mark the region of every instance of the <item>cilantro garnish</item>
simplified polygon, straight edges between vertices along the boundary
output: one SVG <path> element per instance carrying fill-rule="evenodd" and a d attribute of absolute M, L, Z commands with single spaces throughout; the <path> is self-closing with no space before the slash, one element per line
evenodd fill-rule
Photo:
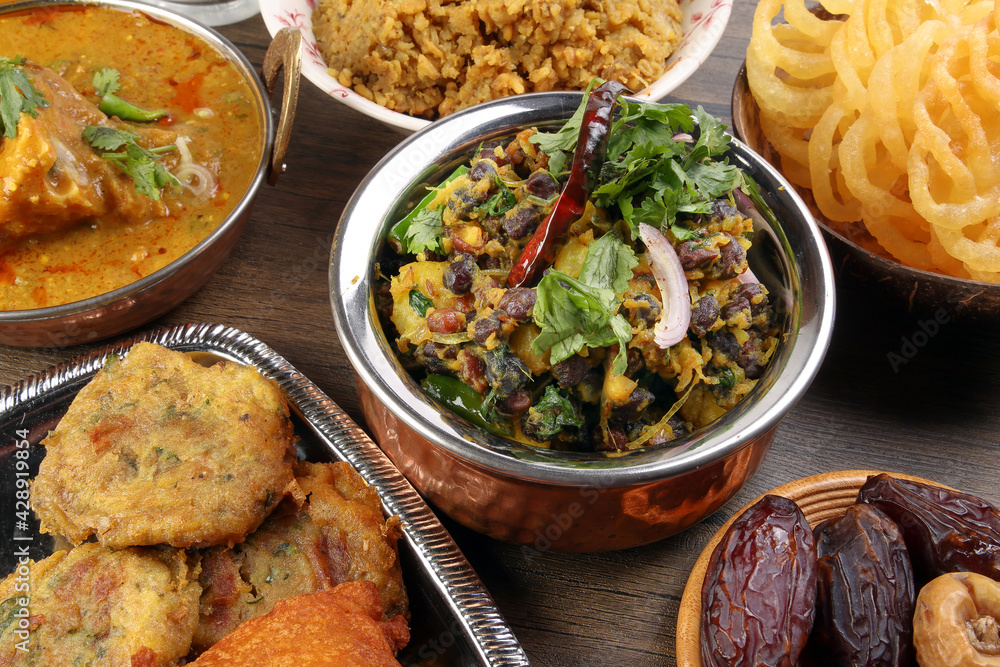
<path fill-rule="evenodd" d="M 583 420 L 566 394 L 550 383 L 546 388 L 543 396 L 529 411 L 526 419 L 530 425 L 534 437 L 544 440 L 551 438 L 567 428 L 578 428 L 583 426 Z"/>
<path fill-rule="evenodd" d="M 698 238 L 701 234 L 697 231 L 681 224 L 675 222 L 674 224 L 669 225 L 669 228 L 677 240 L 681 242 Z"/>
<path fill-rule="evenodd" d="M 679 239 L 686 233 L 683 228 L 672 229 L 679 214 L 711 213 L 711 201 L 726 194 L 743 182 L 739 168 L 726 162 L 722 157 L 729 147 L 729 139 L 723 124 L 700 107 L 692 112 L 686 105 L 637 103 L 621 98 L 619 115 L 614 121 L 603 167 L 592 195 L 596 206 L 618 210 L 630 229 L 634 238 L 638 238 L 638 224 L 645 223 L 658 228 L 671 228 Z M 549 168 L 554 175 L 561 172 L 570 156 L 577 138 L 586 101 L 586 96 L 576 113 L 558 132 L 534 135 L 530 140 L 550 155 Z M 676 139 L 677 134 L 690 134 L 697 124 L 698 138 L 693 142 Z"/>
<path fill-rule="evenodd" d="M 409 293 L 408 300 L 411 307 L 422 317 L 426 317 L 427 311 L 433 306 L 433 302 L 416 289 L 412 289 Z"/>
<path fill-rule="evenodd" d="M 585 346 L 595 348 L 619 344 L 619 351 L 613 363 L 612 374 L 621 375 L 627 367 L 626 348 L 632 337 L 631 325 L 618 311 L 622 303 L 621 296 L 633 275 L 632 269 L 639 265 L 633 250 L 618 237 L 616 233 L 610 232 L 591 244 L 583 264 L 579 280 L 553 269 L 540 281 L 536 289 L 537 300 L 533 311 L 535 322 L 542 330 L 533 342 L 532 347 L 538 354 L 551 347 L 550 363 L 555 364 L 574 355 Z"/>
<path fill-rule="evenodd" d="M 581 272 L 580 281 L 589 285 L 611 289 L 618 294 L 624 293 L 633 274 L 631 270 L 639 265 L 633 249 L 622 241 L 617 232 L 613 231 L 603 236 L 589 246 Z"/>
<path fill-rule="evenodd" d="M 623 316 L 617 313 L 622 301 L 613 290 L 590 286 L 556 270 L 550 270 L 539 283 L 536 289 L 537 299 L 534 309 L 534 321 L 542 330 L 532 343 L 532 348 L 537 353 L 542 353 L 547 349 L 551 350 L 550 363 L 554 364 L 571 357 L 586 346 L 596 348 L 619 344 L 620 348 L 613 365 L 612 374 L 621 375 L 627 366 L 625 349 L 632 336 L 631 327 Z"/>
<path fill-rule="evenodd" d="M 489 216 L 497 216 L 502 215 L 516 205 L 517 201 L 515 195 L 499 177 L 495 177 L 495 183 L 498 188 L 498 192 L 485 202 L 477 207 L 477 210 L 482 212 Z"/>
<path fill-rule="evenodd" d="M 729 144 L 729 138 L 725 133 L 726 126 L 717 119 L 709 114 L 699 105 L 693 113 L 698 122 L 699 136 L 686 161 L 686 167 L 721 154 L 728 150 Z"/>
<path fill-rule="evenodd" d="M 608 151 L 608 158 L 601 176 L 601 184 L 594 191 L 595 204 L 605 207 L 617 207 L 636 238 L 639 223 L 643 222 L 658 228 L 673 226 L 679 213 L 697 214 L 710 213 L 712 200 L 726 194 L 742 182 L 740 170 L 720 157 L 729 149 L 729 139 L 724 126 L 700 107 L 692 114 L 682 105 L 643 105 L 623 100 L 624 114 L 616 121 Z M 698 137 L 695 142 L 677 141 L 673 138 L 677 133 L 687 133 L 693 129 L 695 118 L 698 123 Z M 632 201 L 643 201 L 639 209 L 633 208 Z"/>
<path fill-rule="evenodd" d="M 462 165 L 457 168 L 436 188 L 430 188 L 431 192 L 425 195 L 415 208 L 392 227 L 389 233 L 389 239 L 399 246 L 401 253 L 417 254 L 425 250 L 438 251 L 442 249 L 441 242 L 444 234 L 443 217 L 443 206 L 429 211 L 428 208 L 438 195 L 437 191 L 468 171 L 468 167 Z"/>
<path fill-rule="evenodd" d="M 134 181 L 136 191 L 149 197 L 155 201 L 159 199 L 163 188 L 169 184 L 180 185 L 180 181 L 175 177 L 156 159 L 156 155 L 177 148 L 173 145 L 146 150 L 137 143 L 139 136 L 126 131 L 104 126 L 87 126 L 83 133 L 83 139 L 96 149 L 102 151 L 102 157 L 115 163 Z"/>
<path fill-rule="evenodd" d="M 585 110 L 586 96 L 574 114 L 556 133 L 536 133 L 529 138 L 530 142 L 538 146 L 541 150 L 550 156 L 550 163 L 556 152 L 572 152 L 577 141 Z"/>
<path fill-rule="evenodd" d="M 21 113 L 25 113 L 32 117 L 37 117 L 37 108 L 50 106 L 43 93 L 36 89 L 22 67 L 24 59 L 21 55 L 13 58 L 0 57 L 0 130 L 5 138 L 11 139 L 16 136 L 18 122 Z"/>
<path fill-rule="evenodd" d="M 619 352 L 614 362 L 612 372 L 617 375 L 623 374 L 626 366 L 626 347 L 632 336 L 631 327 L 623 316 L 617 312 L 623 300 L 611 289 L 589 285 L 554 269 L 541 279 L 536 289 L 537 299 L 534 311 L 534 322 L 542 329 L 531 345 L 537 354 L 550 349 L 550 363 L 555 364 L 572 356 L 585 347 L 599 348 L 619 344 Z"/>
<path fill-rule="evenodd" d="M 437 251 L 441 249 L 441 241 L 444 235 L 443 214 L 443 207 L 432 209 L 422 209 L 410 220 L 409 224 L 402 237 L 402 241 L 406 252 L 416 254 L 426 250 Z"/>
<path fill-rule="evenodd" d="M 588 97 L 591 90 L 602 82 L 598 79 L 593 79 L 584 93 L 581 103 L 571 118 L 555 133 L 535 133 L 528 140 L 549 156 L 548 171 L 558 179 L 559 175 L 566 171 L 579 136 Z"/>
<path fill-rule="evenodd" d="M 735 374 L 731 368 L 725 367 L 722 368 L 717 377 L 719 386 L 728 389 L 734 387 L 737 383 L 737 379 Z"/>
<path fill-rule="evenodd" d="M 97 91 L 98 96 L 116 93 L 120 87 L 119 78 L 119 73 L 116 69 L 110 68 L 102 68 L 95 73 L 93 77 L 92 82 Z"/>

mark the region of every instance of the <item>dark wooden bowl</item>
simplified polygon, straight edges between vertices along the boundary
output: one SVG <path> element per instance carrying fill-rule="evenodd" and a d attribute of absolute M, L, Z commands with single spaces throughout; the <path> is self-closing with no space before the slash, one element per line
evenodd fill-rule
<path fill-rule="evenodd" d="M 861 285 L 874 287 L 882 295 L 899 302 L 911 312 L 922 315 L 935 314 L 969 320 L 1000 321 L 1000 285 L 952 277 L 909 267 L 862 247 L 857 241 L 875 243 L 873 238 L 862 227 L 853 241 L 835 230 L 830 222 L 823 217 L 813 203 L 810 192 L 800 189 L 799 193 L 807 203 L 824 234 L 840 281 L 853 280 Z M 780 158 L 764 136 L 759 123 L 759 108 L 750 91 L 744 63 L 736 79 L 731 102 L 732 129 L 736 136 L 780 171 Z"/>

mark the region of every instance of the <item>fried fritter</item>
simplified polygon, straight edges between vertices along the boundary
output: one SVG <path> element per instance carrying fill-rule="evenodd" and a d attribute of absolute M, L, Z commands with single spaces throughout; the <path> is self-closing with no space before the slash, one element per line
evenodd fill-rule
<path fill-rule="evenodd" d="M 202 587 L 197 583 L 198 569 L 184 551 L 167 547 L 136 547 L 115 551 L 90 543 L 65 551 L 59 551 L 35 564 L 23 564 L 0 585 L 0 665 L 50 667 L 71 665 L 152 667 L 173 665 L 188 652 L 198 617 L 198 602 Z"/>
<path fill-rule="evenodd" d="M 378 493 L 347 463 L 322 464 L 303 462 L 296 465 L 296 480 L 300 488 L 308 497 L 308 515 L 321 527 L 325 540 L 325 551 L 334 562 L 344 563 L 343 578 L 334 582 L 368 580 L 376 584 L 386 617 L 407 613 L 407 601 L 397 549 L 397 541 L 401 535 L 398 517 L 384 518 Z"/>
<path fill-rule="evenodd" d="M 364 580 L 373 582 L 380 597 L 383 621 L 407 615 L 407 601 L 396 548 L 399 532 L 397 519 L 384 520 L 377 493 L 346 463 L 324 464 L 299 463 L 295 470 L 297 484 L 308 498 L 301 507 L 289 498 L 246 540 L 230 549 L 218 547 L 205 552 L 201 581 L 204 588 L 201 604 L 202 617 L 193 642 L 195 651 L 207 649 L 248 619 L 269 613 L 278 601 L 304 594 L 330 589 L 342 582 Z"/>
<path fill-rule="evenodd" d="M 369 581 L 343 583 L 332 589 L 277 602 L 270 614 L 248 620 L 190 665 L 200 667 L 257 667 L 264 664 L 270 667 L 363 667 L 398 666 L 393 654 L 408 642 L 408 632 L 401 616 L 390 622 L 379 622 L 382 609 L 376 586 Z"/>
<path fill-rule="evenodd" d="M 223 362 L 205 368 L 185 354 L 147 343 L 138 343 L 123 360 L 113 355 L 90 383 L 81 390 L 58 426 L 43 442 L 47 451 L 32 489 L 32 504 L 46 532 L 61 534 L 77 544 L 95 533 L 102 545 L 113 547 L 159 544 L 181 547 L 235 544 L 258 526 L 292 485 L 293 434 L 287 406 L 276 384 L 248 366 Z"/>

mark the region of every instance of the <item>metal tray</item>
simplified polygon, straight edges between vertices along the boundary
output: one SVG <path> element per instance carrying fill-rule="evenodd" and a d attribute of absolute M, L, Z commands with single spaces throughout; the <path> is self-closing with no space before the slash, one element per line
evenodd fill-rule
<path fill-rule="evenodd" d="M 34 478 L 45 449 L 37 444 L 57 424 L 78 391 L 93 377 L 110 354 L 122 353 L 138 341 L 149 341 L 188 353 L 204 363 L 222 358 L 249 365 L 277 381 L 292 409 L 301 455 L 313 461 L 347 461 L 378 491 L 386 514 L 399 516 L 404 530 L 399 545 L 411 610 L 411 641 L 397 658 L 405 665 L 481 665 L 502 667 L 528 665 L 528 659 L 471 566 L 433 512 L 375 444 L 330 398 L 268 346 L 239 330 L 218 325 L 193 324 L 152 331 L 97 350 L 2 390 L 0 399 L 0 573 L 13 572 L 22 553 L 37 560 L 50 554 L 55 546 L 52 536 L 40 534 L 34 514 L 26 510 L 24 480 Z"/>

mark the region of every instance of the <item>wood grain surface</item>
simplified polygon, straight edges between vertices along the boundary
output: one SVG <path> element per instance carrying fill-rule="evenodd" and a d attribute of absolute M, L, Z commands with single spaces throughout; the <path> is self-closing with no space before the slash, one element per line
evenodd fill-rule
<path fill-rule="evenodd" d="M 579 665 L 675 665 L 674 642 L 679 601 L 689 572 L 702 549 L 726 519 L 749 500 L 774 487 L 803 476 L 843 469 L 874 468 L 926 477 L 1000 503 L 1000 337 L 996 323 L 962 322 L 947 301 L 931 312 L 908 312 L 872 285 L 840 277 L 834 342 L 812 388 L 781 424 L 771 450 L 757 475 L 726 507 L 689 531 L 649 546 L 613 553 L 585 554 L 548 553 L 501 544 L 448 522 L 449 528 L 494 597 L 534 664 L 567 667 Z M 327 291 L 327 266 L 332 236 L 343 206 L 365 174 L 403 136 L 325 96 L 304 79 L 285 173 L 274 188 L 263 186 L 243 238 L 216 275 L 193 298 L 151 326 L 206 321 L 237 327 L 261 339 L 303 372 L 363 425 L 353 385 L 355 378 L 334 331 Z M 712 56 L 670 99 L 703 105 L 709 112 L 728 119 L 730 94 L 749 39 L 754 4 L 751 0 L 737 0 L 727 30 Z M 0 347 L 0 382 L 10 384 L 84 352 L 87 348 L 23 349 Z M 269 39 L 260 16 L 220 29 L 259 66 Z"/>

